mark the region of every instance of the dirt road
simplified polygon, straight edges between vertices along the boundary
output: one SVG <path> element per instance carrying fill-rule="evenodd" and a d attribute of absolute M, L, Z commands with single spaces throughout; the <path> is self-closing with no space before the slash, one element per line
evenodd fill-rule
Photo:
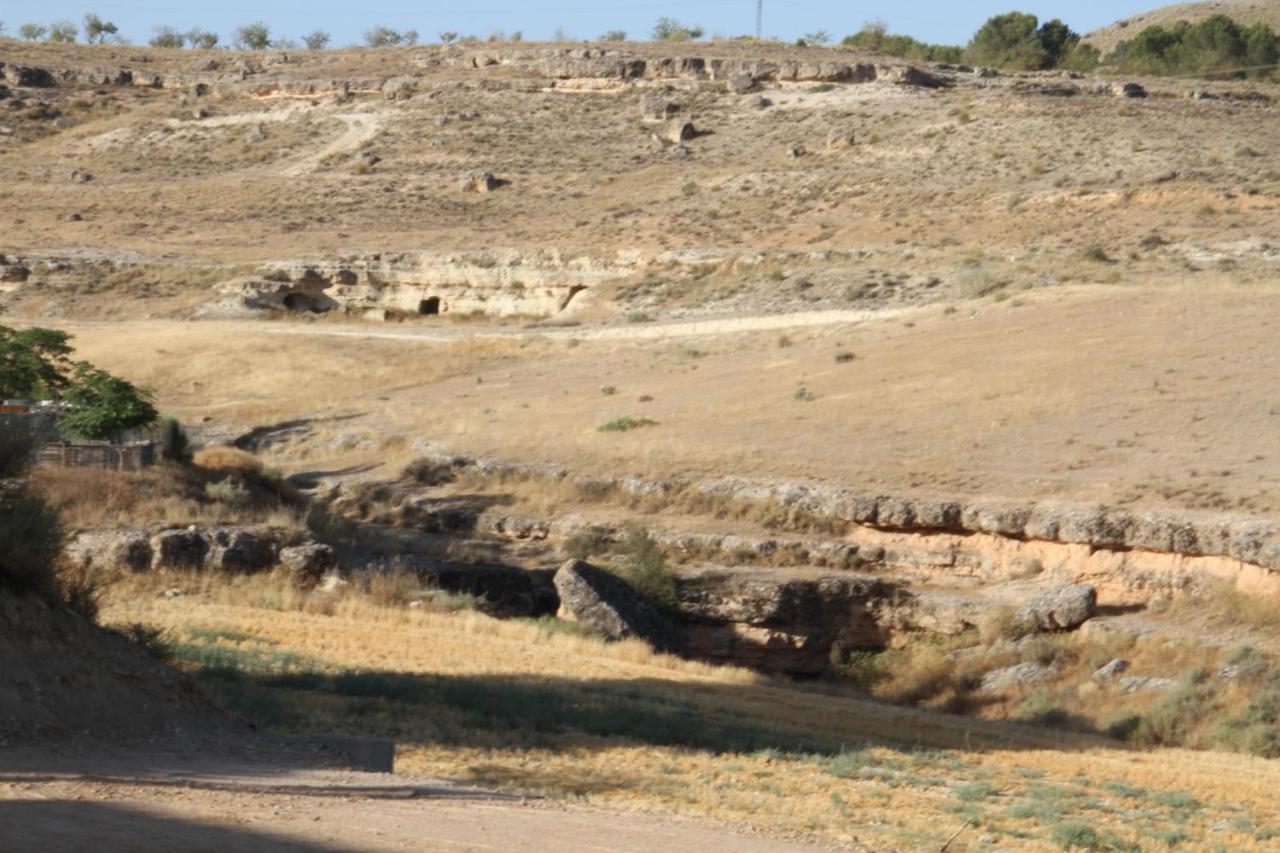
<path fill-rule="evenodd" d="M 753 834 L 748 827 L 720 825 L 667 816 L 620 812 L 520 799 L 433 782 L 423 782 L 379 774 L 312 770 L 280 772 L 278 768 L 247 765 L 236 769 L 181 769 L 158 756 L 133 755 L 134 770 L 114 773 L 111 760 L 82 762 L 81 766 L 103 766 L 105 773 L 34 771 L 30 753 L 20 769 L 4 769 L 4 756 L 0 756 L 0 850 L 79 853 L 89 847 L 106 851 L 311 851 L 555 851 L 559 853 L 693 849 L 751 853 L 822 850 L 802 841 Z M 162 766 L 141 770 L 150 760 Z"/>

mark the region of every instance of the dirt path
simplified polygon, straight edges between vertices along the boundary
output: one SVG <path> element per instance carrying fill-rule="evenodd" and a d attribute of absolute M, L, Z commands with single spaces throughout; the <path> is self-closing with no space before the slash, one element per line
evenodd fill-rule
<path fill-rule="evenodd" d="M 386 851 L 393 850 L 581 852 L 698 849 L 755 853 L 817 850 L 813 844 L 754 833 L 752 829 L 668 816 L 611 811 L 524 799 L 465 788 L 436 780 L 424 781 L 388 775 L 330 770 L 285 770 L 272 766 L 174 765 L 166 754 L 133 754 L 123 769 L 115 758 L 88 758 L 75 763 L 94 772 L 60 772 L 35 769 L 31 752 L 13 763 L 0 754 L 0 849 L 57 853 L 97 849 L 115 851 Z"/>
<path fill-rule="evenodd" d="M 324 159 L 333 155 L 354 151 L 367 142 L 373 139 L 383 127 L 384 119 L 380 114 L 372 112 L 338 114 L 332 117 L 347 124 L 346 130 L 337 137 L 313 152 L 295 160 L 279 169 L 277 174 L 284 177 L 295 177 L 307 175 L 316 170 Z"/>
<path fill-rule="evenodd" d="M 506 327 L 414 325 L 407 328 L 388 328 L 369 325 L 287 322 L 219 320 L 202 321 L 202 325 L 235 334 L 241 333 L 416 342 L 443 342 L 482 338 L 493 339 L 529 337 L 591 341 L 654 340 L 684 337 L 694 337 L 846 324 L 892 319 L 906 315 L 915 309 L 901 308 L 880 310 L 827 310 L 768 315 L 714 317 L 620 326 L 576 327 L 538 326 Z M 135 323 L 63 321 L 60 325 L 66 328 L 102 328 L 125 329 Z M 139 321 L 144 328 L 158 329 L 168 324 L 176 328 L 190 328 L 189 322 L 163 320 Z"/>

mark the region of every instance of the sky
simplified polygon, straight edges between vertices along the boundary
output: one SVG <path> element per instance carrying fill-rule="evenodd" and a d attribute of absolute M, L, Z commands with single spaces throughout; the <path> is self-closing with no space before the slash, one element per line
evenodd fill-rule
<path fill-rule="evenodd" d="M 333 35 L 333 47 L 359 43 L 363 32 L 375 24 L 419 31 L 422 41 L 435 41 L 438 33 L 447 31 L 485 36 L 496 30 L 521 31 L 526 40 L 548 40 L 558 29 L 572 39 L 592 39 L 609 30 L 625 30 L 631 38 L 646 38 L 657 18 L 665 16 L 705 28 L 708 35 L 743 35 L 755 31 L 755 0 L 636 0 L 618 5 L 598 0 L 385 0 L 313 0 L 309 2 L 229 0 L 199 3 L 152 0 L 46 0 L 39 2 L 0 0 L 0 18 L 11 36 L 21 23 L 68 19 L 79 23 L 85 12 L 94 12 L 119 26 L 121 35 L 133 43 L 146 43 L 156 26 L 169 25 L 185 31 L 195 25 L 220 33 L 225 44 L 236 26 L 259 20 L 266 22 L 275 34 L 296 39 L 319 28 Z M 764 35 L 789 40 L 823 29 L 837 39 L 860 29 L 863 22 L 878 19 L 888 24 L 890 31 L 937 43 L 963 44 L 989 16 L 1016 9 L 1036 14 L 1043 20 L 1057 16 L 1082 33 L 1163 3 L 1158 0 L 1059 0 L 1050 3 L 1031 0 L 870 0 L 764 0 Z"/>

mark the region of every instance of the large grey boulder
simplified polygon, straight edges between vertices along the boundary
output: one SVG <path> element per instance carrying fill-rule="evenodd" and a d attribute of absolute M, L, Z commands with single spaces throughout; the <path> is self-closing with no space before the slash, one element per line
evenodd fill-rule
<path fill-rule="evenodd" d="M 1081 584 L 1053 589 L 1038 595 L 1017 611 L 1015 618 L 1019 622 L 1039 630 L 1049 631 L 1075 628 L 1093 616 L 1096 610 L 1096 591 L 1091 585 Z"/>
<path fill-rule="evenodd" d="M 587 625 L 606 638 L 613 640 L 636 637 L 647 642 L 659 651 L 678 653 L 684 646 L 681 636 L 665 616 L 622 580 L 601 569 L 579 560 L 571 560 L 562 565 L 555 575 L 553 582 L 560 599 L 560 617 Z"/>

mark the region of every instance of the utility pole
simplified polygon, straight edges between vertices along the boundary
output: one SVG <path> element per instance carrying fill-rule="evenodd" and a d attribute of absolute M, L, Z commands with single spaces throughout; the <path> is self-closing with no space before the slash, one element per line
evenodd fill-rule
<path fill-rule="evenodd" d="M 757 0 L 756 19 L 756 29 L 755 33 L 757 43 L 762 39 L 762 22 L 763 0 Z"/>

